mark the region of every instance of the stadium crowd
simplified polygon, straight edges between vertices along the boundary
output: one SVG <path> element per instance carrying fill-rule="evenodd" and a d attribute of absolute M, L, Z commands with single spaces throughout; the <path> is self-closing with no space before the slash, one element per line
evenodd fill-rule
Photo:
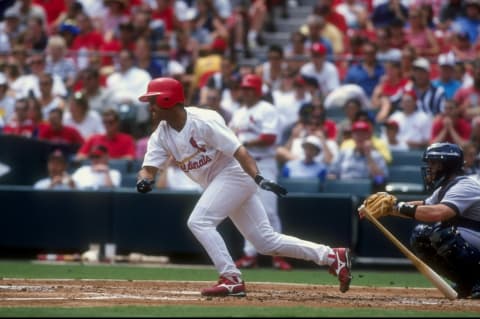
<path fill-rule="evenodd" d="M 476 175 L 480 140 L 480 0 L 327 0 L 307 1 L 312 6 L 302 25 L 292 30 L 288 43 L 273 43 L 265 37 L 276 32 L 282 19 L 289 19 L 289 9 L 304 5 L 300 0 L 4 0 L 0 5 L 0 134 L 14 134 L 25 138 L 46 140 L 66 150 L 67 161 L 82 161 L 99 155 L 98 145 L 106 147 L 109 159 L 143 160 L 145 142 L 155 121 L 146 104 L 138 100 L 152 78 L 168 76 L 175 78 L 184 84 L 188 104 L 217 110 L 228 124 L 242 104 L 242 79 L 248 74 L 256 74 L 262 79 L 261 96 L 278 110 L 278 130 L 275 155 L 281 175 L 327 179 L 369 178 L 380 185 L 388 179 L 388 167 L 392 160 L 392 151 L 422 150 L 432 142 L 453 142 L 465 147 L 474 155 L 469 172 Z"/>

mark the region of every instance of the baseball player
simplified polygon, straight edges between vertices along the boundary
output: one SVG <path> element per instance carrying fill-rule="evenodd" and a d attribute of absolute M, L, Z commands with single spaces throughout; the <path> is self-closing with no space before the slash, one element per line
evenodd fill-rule
<path fill-rule="evenodd" d="M 242 79 L 241 85 L 243 96 L 243 106 L 233 113 L 229 126 L 234 132 L 242 144 L 253 157 L 256 161 L 259 169 L 262 173 L 264 177 L 272 181 L 276 181 L 278 174 L 278 167 L 275 156 L 277 136 L 279 132 L 280 119 L 278 113 L 274 106 L 270 103 L 261 99 L 262 95 L 262 80 L 260 76 L 253 74 L 247 74 Z M 281 232 L 281 222 L 278 213 L 278 207 L 277 198 L 275 194 L 271 192 L 266 192 L 258 190 L 258 194 L 267 214 L 270 223 L 276 232 Z M 254 246 L 246 239 L 244 247 L 244 256 L 239 259 L 235 262 L 236 266 L 240 268 L 251 268 L 257 266 L 257 252 Z M 291 266 L 286 260 L 279 256 L 274 256 L 272 264 L 276 268 L 282 270 L 291 270 Z"/>
<path fill-rule="evenodd" d="M 188 227 L 207 252 L 220 276 L 217 284 L 201 291 L 202 296 L 246 296 L 246 289 L 240 271 L 235 265 L 217 227 L 228 216 L 243 236 L 251 242 L 260 253 L 270 255 L 278 255 L 312 261 L 319 265 L 329 265 L 329 271 L 339 278 L 341 292 L 347 292 L 351 279 L 349 248 L 332 248 L 328 246 L 307 241 L 275 232 L 269 222 L 262 204 L 257 193 L 257 186 L 280 196 L 288 193 L 283 187 L 263 177 L 254 160 L 219 114 L 215 111 L 196 107 L 184 107 L 184 91 L 181 83 L 172 78 L 156 78 L 149 82 L 146 93 L 138 98 L 143 102 L 148 102 L 151 111 L 155 111 L 161 121 L 156 129 L 150 136 L 142 167 L 138 173 L 137 190 L 143 194 L 152 190 L 158 170 L 171 155 L 178 166 L 204 189 L 187 222 Z"/>
<path fill-rule="evenodd" d="M 427 191 L 434 191 L 429 197 L 422 201 L 403 202 L 395 203 L 390 194 L 383 192 L 369 196 L 365 203 L 368 211 L 378 216 L 388 214 L 412 218 L 423 223 L 416 226 L 413 231 L 410 240 L 413 251 L 436 271 L 452 281 L 459 298 L 465 298 L 480 299 L 480 184 L 474 179 L 463 174 L 464 157 L 462 149 L 456 144 L 446 143 L 433 143 L 424 151 L 423 160 L 426 164 L 422 169 L 422 174 Z M 360 217 L 364 217 L 364 211 L 359 209 Z M 387 207 L 388 213 L 380 212 Z"/>

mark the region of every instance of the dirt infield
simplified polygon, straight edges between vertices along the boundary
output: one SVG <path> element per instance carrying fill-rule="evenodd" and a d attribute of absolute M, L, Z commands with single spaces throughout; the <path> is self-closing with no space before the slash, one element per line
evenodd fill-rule
<path fill-rule="evenodd" d="M 146 281 L 110 280 L 74 280 L 52 279 L 0 279 L 0 307 L 10 306 L 21 307 L 51 307 L 139 305 L 160 305 L 173 304 L 237 306 L 295 306 L 318 307 L 356 307 L 398 309 L 480 312 L 480 302 L 473 300 L 456 300 L 452 301 L 445 299 L 437 289 L 419 288 L 378 288 L 354 286 L 346 293 L 340 293 L 337 286 L 321 285 L 288 284 L 266 283 L 247 283 L 247 297 L 243 298 L 234 297 L 224 298 L 202 298 L 199 293 L 200 289 L 213 284 L 213 282 Z"/>

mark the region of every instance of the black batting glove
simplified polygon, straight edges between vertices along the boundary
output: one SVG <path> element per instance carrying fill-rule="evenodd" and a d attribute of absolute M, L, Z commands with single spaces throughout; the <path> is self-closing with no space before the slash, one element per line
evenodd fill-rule
<path fill-rule="evenodd" d="M 151 179 L 144 178 L 144 179 L 139 180 L 136 185 L 137 189 L 138 192 L 143 193 L 147 193 L 153 190 L 152 186 L 154 185 L 155 181 Z"/>
<path fill-rule="evenodd" d="M 274 193 L 278 196 L 280 197 L 285 196 L 288 192 L 286 189 L 273 181 L 265 179 L 264 177 L 260 175 L 256 175 L 255 177 L 255 181 L 262 189 L 273 192 Z"/>

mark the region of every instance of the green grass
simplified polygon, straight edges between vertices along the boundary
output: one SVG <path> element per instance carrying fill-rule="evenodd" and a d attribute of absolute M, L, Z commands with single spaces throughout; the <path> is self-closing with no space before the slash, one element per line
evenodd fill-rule
<path fill-rule="evenodd" d="M 0 317 L 478 317 L 479 313 L 468 312 L 468 308 L 461 312 L 446 312 L 382 309 L 370 308 L 342 308 L 294 307 L 226 307 L 209 305 L 207 300 L 203 306 L 186 305 L 96 307 L 61 308 L 43 307 L 0 307 Z M 147 280 L 187 280 L 216 281 L 217 274 L 213 267 L 174 268 L 160 267 L 141 267 L 121 265 L 85 265 L 77 264 L 55 265 L 13 261 L 1 261 L 0 266 L 0 278 L 48 278 Z M 327 273 L 326 269 L 296 269 L 291 272 L 284 272 L 267 268 L 243 271 L 243 277 L 248 282 L 273 282 L 323 284 L 337 284 L 337 279 Z M 352 285 L 363 286 L 412 287 L 433 287 L 428 280 L 416 271 L 396 271 L 354 270 Z"/>
<path fill-rule="evenodd" d="M 173 306 L 151 307 L 129 306 L 110 307 L 60 308 L 0 308 L 0 317 L 116 317 L 228 317 L 373 317 L 456 317 L 460 316 L 467 317 L 477 317 L 479 314 L 469 313 L 437 312 L 423 312 L 407 310 L 400 311 L 396 310 L 380 309 L 374 312 L 370 309 L 354 308 L 329 309 L 323 308 L 293 307 L 230 307 L 188 306 Z"/>
<path fill-rule="evenodd" d="M 161 268 L 137 267 L 121 265 L 83 265 L 79 264 L 57 265 L 11 261 L 13 262 L 0 262 L 0 276 L 6 278 L 62 278 L 85 279 L 116 279 L 139 280 L 172 280 L 203 281 L 215 281 L 218 275 L 214 268 Z M 291 272 L 283 272 L 269 268 L 250 270 L 243 270 L 243 278 L 248 282 L 276 282 L 318 284 L 337 284 L 337 279 L 329 274 L 325 268 L 313 269 L 297 269 Z M 426 278 L 416 271 L 390 271 L 354 270 L 352 285 L 369 286 L 414 287 L 434 287 Z"/>

